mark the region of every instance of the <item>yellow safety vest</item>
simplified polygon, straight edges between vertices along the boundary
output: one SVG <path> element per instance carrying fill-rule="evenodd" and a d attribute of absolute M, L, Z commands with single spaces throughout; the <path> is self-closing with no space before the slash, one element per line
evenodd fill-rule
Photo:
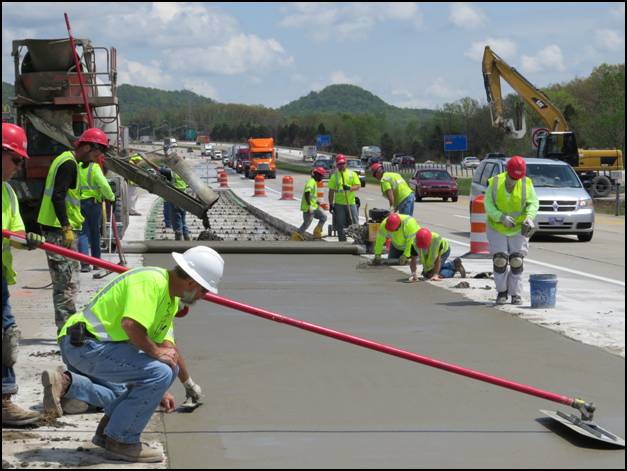
<path fill-rule="evenodd" d="M 428 249 L 422 249 L 416 248 L 419 256 L 421 265 L 423 266 L 423 270 L 427 272 L 432 270 L 434 268 L 437 257 L 445 253 L 449 250 L 449 244 L 448 240 L 443 238 L 436 232 L 432 232 L 432 240 Z"/>
<path fill-rule="evenodd" d="M 420 230 L 420 226 L 412 216 L 399 214 L 401 220 L 401 224 L 397 230 L 393 232 L 388 232 L 385 227 L 387 222 L 387 217 L 381 222 L 375 243 L 374 252 L 375 254 L 380 255 L 387 236 L 389 235 L 392 245 L 399 250 L 403 250 L 403 255 L 410 256 L 411 244 L 415 239 L 415 234 Z"/>
<path fill-rule="evenodd" d="M 80 204 L 80 172 L 76 161 L 72 152 L 66 151 L 54 159 L 50 168 L 46 179 L 42 201 L 37 220 L 38 223 L 47 226 L 61 228 L 61 225 L 58 219 L 52 202 L 52 198 L 56 176 L 59 167 L 68 161 L 72 161 L 77 167 L 75 188 L 69 188 L 65 199 L 65 203 L 69 225 L 75 230 L 81 230 L 84 219 L 81 213 Z"/>
<path fill-rule="evenodd" d="M 15 232 L 23 232 L 25 228 L 19 210 L 19 206 L 17 197 L 8 182 L 2 182 L 2 230 L 6 229 Z M 15 284 L 15 278 L 16 274 L 13 269 L 11 248 L 9 239 L 2 238 L 2 265 L 4 280 L 10 285 Z"/>
<path fill-rule="evenodd" d="M 525 210 L 527 202 L 527 196 L 533 192 L 531 179 L 527 177 L 517 180 L 512 192 L 508 193 L 506 189 L 506 182 L 507 172 L 504 172 L 489 179 L 487 192 L 491 193 L 492 200 L 497 209 L 502 213 L 510 216 L 514 219 L 516 224 L 514 228 L 509 228 L 503 225 L 500 221 L 496 221 L 488 216 L 488 222 L 491 227 L 498 232 L 505 235 L 509 235 L 520 232 L 523 222 L 527 216 Z"/>

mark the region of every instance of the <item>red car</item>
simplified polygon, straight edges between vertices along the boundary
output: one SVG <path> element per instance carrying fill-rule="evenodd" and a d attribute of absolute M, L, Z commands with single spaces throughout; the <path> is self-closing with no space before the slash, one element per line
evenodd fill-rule
<path fill-rule="evenodd" d="M 416 171 L 415 175 L 410 181 L 410 186 L 415 189 L 416 201 L 420 201 L 425 197 L 433 197 L 442 198 L 446 202 L 450 197 L 454 203 L 458 200 L 458 187 L 455 178 L 450 175 L 447 170 L 434 168 L 430 169 L 423 168 Z"/>
<path fill-rule="evenodd" d="M 248 166 L 250 166 L 250 153 L 248 148 L 240 148 L 237 152 L 235 160 L 235 169 L 237 173 L 245 173 Z"/>

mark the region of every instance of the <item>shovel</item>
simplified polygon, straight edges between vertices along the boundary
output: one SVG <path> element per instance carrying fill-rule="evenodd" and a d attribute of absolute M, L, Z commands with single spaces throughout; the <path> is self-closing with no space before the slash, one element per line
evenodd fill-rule
<path fill-rule="evenodd" d="M 559 411 L 539 410 L 545 415 L 587 438 L 617 447 L 625 448 L 624 439 L 604 429 L 592 420 L 596 407 L 591 403 L 582 399 L 558 394 L 467 368 L 373 341 L 321 326 L 285 316 L 210 293 L 206 293 L 203 299 L 213 303 L 280 323 L 285 324 L 335 339 L 446 371 L 561 404 L 574 408 L 581 415 L 570 414 Z M 40 249 L 56 253 L 63 256 L 99 266 L 119 273 L 126 272 L 128 268 L 95 258 L 47 242 L 40 245 Z M 25 236 L 3 229 L 2 236 L 19 243 L 26 244 Z"/>

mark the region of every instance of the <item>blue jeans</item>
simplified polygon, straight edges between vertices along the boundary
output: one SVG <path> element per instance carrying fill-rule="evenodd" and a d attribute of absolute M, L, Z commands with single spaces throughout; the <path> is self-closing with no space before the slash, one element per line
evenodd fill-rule
<path fill-rule="evenodd" d="M 104 434 L 117 441 L 128 444 L 139 443 L 141 434 L 164 395 L 178 375 L 178 367 L 174 369 L 167 365 L 147 355 L 129 342 L 102 342 L 87 338 L 83 346 L 78 347 L 72 346 L 68 335 L 59 342 L 63 360 L 71 369 L 73 382 L 66 394 L 66 398 L 80 399 L 93 405 L 101 404 L 109 421 Z"/>
<path fill-rule="evenodd" d="M 415 198 L 415 194 L 412 193 L 406 197 L 398 206 L 398 213 L 405 215 L 413 216 Z"/>
<path fill-rule="evenodd" d="M 3 268 L 2 277 L 2 325 L 3 331 L 8 328 L 15 325 L 15 319 L 12 313 L 10 304 L 9 303 L 9 294 L 8 285 L 5 278 Z M 15 394 L 18 392 L 18 388 L 13 367 L 5 367 L 3 361 L 2 372 L 2 394 Z"/>
<path fill-rule="evenodd" d="M 166 229 L 167 228 L 172 228 L 172 204 L 166 201 L 164 201 L 163 208 L 163 216 Z"/>
<path fill-rule="evenodd" d="M 81 201 L 81 212 L 84 218 L 83 226 L 79 238 L 79 252 L 86 255 L 89 255 L 88 249 L 91 248 L 91 256 L 97 258 L 101 258 L 101 246 L 100 248 L 101 235 L 102 203 L 97 203 L 93 198 Z"/>
<path fill-rule="evenodd" d="M 185 235 L 189 235 L 189 231 L 186 225 L 186 212 L 185 210 L 175 206 L 172 206 L 172 220 L 173 230 L 176 232 L 180 232 Z"/>
<path fill-rule="evenodd" d="M 453 278 L 455 273 L 454 266 L 453 262 L 447 261 L 447 260 L 450 255 L 450 247 L 448 251 L 441 256 L 441 263 L 440 276 L 443 278 Z"/>

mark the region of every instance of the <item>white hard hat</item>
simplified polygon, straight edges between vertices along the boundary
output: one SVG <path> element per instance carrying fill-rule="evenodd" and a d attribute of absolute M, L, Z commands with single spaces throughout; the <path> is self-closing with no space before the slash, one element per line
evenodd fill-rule
<path fill-rule="evenodd" d="M 172 256 L 178 265 L 195 281 L 212 293 L 218 294 L 218 285 L 223 275 L 224 261 L 222 257 L 214 250 L 208 247 L 202 246 L 196 246 L 186 251 L 182 254 L 176 252 L 172 252 Z"/>

